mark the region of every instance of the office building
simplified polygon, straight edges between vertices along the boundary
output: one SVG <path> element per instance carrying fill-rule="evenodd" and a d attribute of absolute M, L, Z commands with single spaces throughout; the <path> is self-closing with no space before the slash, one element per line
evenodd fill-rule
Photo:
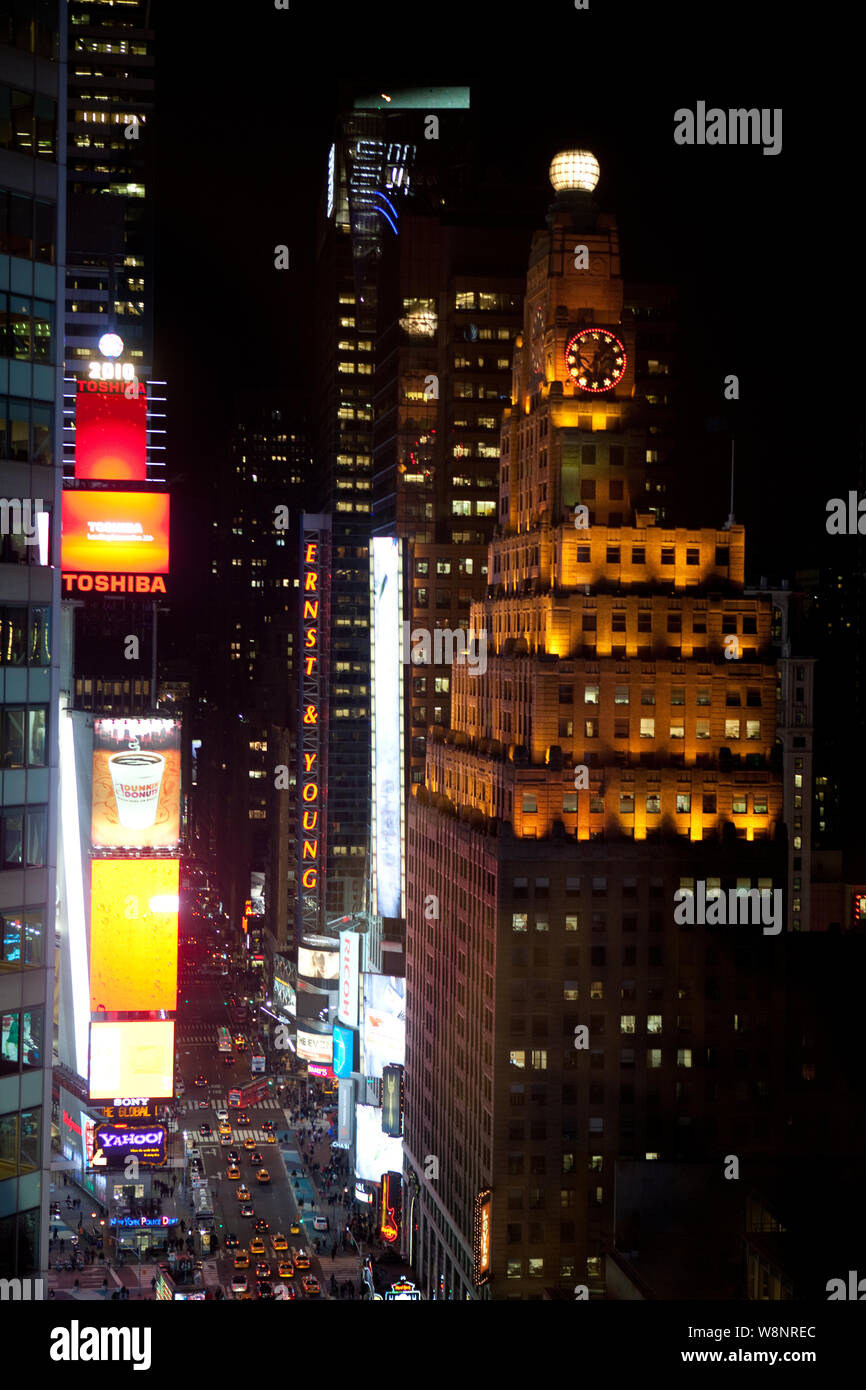
<path fill-rule="evenodd" d="M 2 516 L 0 564 L 0 712 L 2 719 L 0 758 L 0 1018 L 0 1276 L 32 1276 L 47 1268 L 52 1116 L 51 1067 L 55 1021 L 54 998 L 60 616 L 60 535 L 63 295 L 65 271 L 66 45 L 61 6 L 50 4 L 5 11 L 0 21 L 0 92 L 8 115 L 0 133 L 0 489 Z"/>
<path fill-rule="evenodd" d="M 451 728 L 430 734 L 424 787 L 415 786 L 408 816 L 406 1163 L 414 1214 L 412 1239 L 419 1285 L 431 1298 L 533 1299 L 580 1284 L 593 1297 L 604 1292 L 603 1255 L 613 1233 L 613 1161 L 620 1156 L 696 1158 L 717 1150 L 733 1127 L 744 1149 L 772 1143 L 782 1057 L 773 1036 L 737 1037 L 736 992 L 747 972 L 742 955 L 770 950 L 761 922 L 740 926 L 736 942 L 701 924 L 706 898 L 773 907 L 772 934 L 788 925 L 784 748 L 777 745 L 773 604 L 769 594 L 745 594 L 745 530 L 734 518 L 673 527 L 665 514 L 671 401 L 658 379 L 672 375 L 644 296 L 623 285 L 616 220 L 594 204 L 598 162 L 586 151 L 570 151 L 550 165 L 555 197 L 545 229 L 533 237 L 511 395 L 500 433 L 498 528 L 489 548 L 487 596 L 470 608 L 470 627 L 486 636 L 486 665 L 452 667 Z M 734 1051 L 753 1067 L 754 1089 L 746 1094 L 726 1082 Z M 770 973 L 771 997 L 759 1007 L 771 1018 L 781 985 Z"/>

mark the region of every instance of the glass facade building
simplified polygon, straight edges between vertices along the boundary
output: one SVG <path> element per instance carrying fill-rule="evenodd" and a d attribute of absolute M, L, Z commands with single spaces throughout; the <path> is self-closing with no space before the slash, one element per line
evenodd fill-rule
<path fill-rule="evenodd" d="M 55 945 L 58 665 L 56 616 L 59 611 L 60 417 L 62 393 L 62 291 L 64 282 L 66 45 L 56 0 L 9 7 L 0 20 L 0 1007 L 0 1277 L 26 1276 L 46 1267 L 51 1135 L 51 1094 Z"/>

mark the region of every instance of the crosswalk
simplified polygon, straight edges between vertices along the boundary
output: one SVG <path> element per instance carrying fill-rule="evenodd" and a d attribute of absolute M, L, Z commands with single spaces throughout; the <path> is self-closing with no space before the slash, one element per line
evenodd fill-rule
<path fill-rule="evenodd" d="M 233 1106 L 230 1110 L 228 1103 L 228 1095 L 200 1090 L 192 1093 L 175 1102 L 176 1111 L 180 1115 L 192 1112 L 199 1113 L 199 1100 L 207 1099 L 209 1108 L 216 1110 L 227 1110 L 231 1122 Z M 248 1111 L 253 1111 L 263 1119 L 270 1119 L 281 1128 L 286 1128 L 285 1113 L 280 1106 L 261 1107 L 259 1102 L 247 1107 Z"/>
<path fill-rule="evenodd" d="M 214 1134 L 209 1137 L 203 1137 L 198 1134 L 198 1127 L 185 1126 L 199 1148 L 227 1149 L 232 1147 L 237 1148 L 242 1145 L 245 1139 L 250 1138 L 255 1142 L 256 1146 L 264 1156 L 267 1149 L 273 1153 L 278 1151 L 279 1146 L 275 1144 L 269 1144 L 266 1131 L 260 1129 L 250 1128 L 233 1130 L 231 1144 L 221 1145 L 218 1134 Z"/>
<path fill-rule="evenodd" d="M 216 1026 L 212 1024 L 179 1022 L 176 1024 L 175 1035 L 176 1043 L 187 1045 L 211 1045 L 216 1049 L 217 1035 Z"/>

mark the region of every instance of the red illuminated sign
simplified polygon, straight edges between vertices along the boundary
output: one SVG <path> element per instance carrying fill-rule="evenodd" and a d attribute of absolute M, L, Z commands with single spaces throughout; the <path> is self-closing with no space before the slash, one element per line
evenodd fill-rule
<path fill-rule="evenodd" d="M 112 380 L 79 380 L 77 384 L 75 447 L 75 478 L 146 481 L 146 466 L 147 403 L 144 384 Z"/>

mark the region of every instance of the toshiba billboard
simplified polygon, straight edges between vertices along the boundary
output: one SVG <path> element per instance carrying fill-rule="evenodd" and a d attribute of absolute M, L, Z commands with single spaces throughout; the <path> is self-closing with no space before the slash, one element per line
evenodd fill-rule
<path fill-rule="evenodd" d="M 62 495 L 61 565 L 65 592 L 81 591 L 166 593 L 164 577 L 169 571 L 169 534 L 170 506 L 168 493 L 82 490 L 65 490 Z"/>

